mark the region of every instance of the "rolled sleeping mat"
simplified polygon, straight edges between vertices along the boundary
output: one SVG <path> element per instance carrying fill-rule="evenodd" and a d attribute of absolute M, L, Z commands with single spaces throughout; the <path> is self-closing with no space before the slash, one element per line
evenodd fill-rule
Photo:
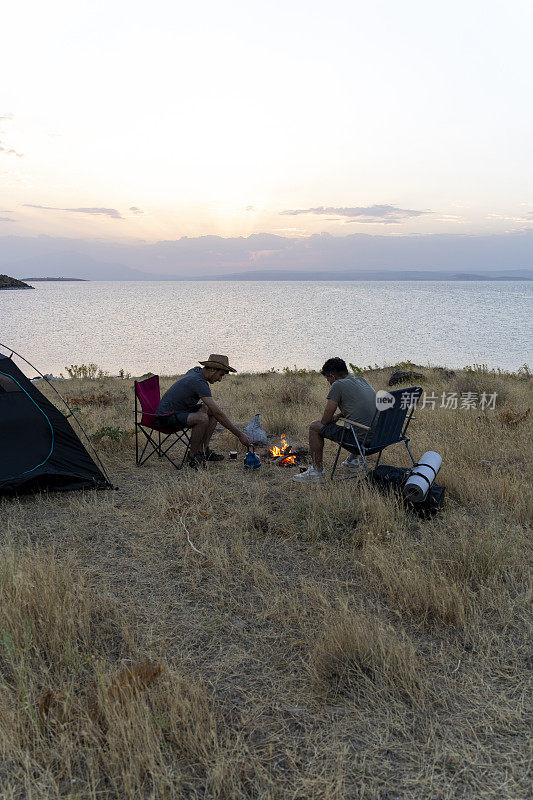
<path fill-rule="evenodd" d="M 427 451 L 413 468 L 410 475 L 404 485 L 403 490 L 404 497 L 414 503 L 422 503 L 425 499 L 440 469 L 442 462 L 441 456 L 436 451 Z"/>

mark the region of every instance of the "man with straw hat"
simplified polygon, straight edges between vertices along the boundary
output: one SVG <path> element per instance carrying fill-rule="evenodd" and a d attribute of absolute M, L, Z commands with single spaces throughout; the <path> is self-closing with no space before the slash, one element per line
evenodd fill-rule
<path fill-rule="evenodd" d="M 243 445 L 249 447 L 251 443 L 247 435 L 236 427 L 212 398 L 210 385 L 219 382 L 229 372 L 236 372 L 225 355 L 211 354 L 207 360 L 198 362 L 203 366 L 193 368 L 171 386 L 161 399 L 157 412 L 161 417 L 156 416 L 156 423 L 166 428 L 173 427 L 178 428 L 191 427 L 189 458 L 189 466 L 195 469 L 205 466 L 206 461 L 223 461 L 223 456 L 212 451 L 209 446 L 210 439 L 218 422 L 236 436 Z"/>

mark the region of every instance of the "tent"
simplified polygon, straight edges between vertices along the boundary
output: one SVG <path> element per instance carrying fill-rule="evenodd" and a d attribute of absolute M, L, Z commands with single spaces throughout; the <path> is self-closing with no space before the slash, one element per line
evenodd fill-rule
<path fill-rule="evenodd" d="M 64 414 L 56 408 L 22 372 L 12 358 L 0 353 L 0 496 L 24 492 L 47 490 L 68 490 L 88 488 L 113 488 L 103 466 L 97 466 L 75 433 Z"/>

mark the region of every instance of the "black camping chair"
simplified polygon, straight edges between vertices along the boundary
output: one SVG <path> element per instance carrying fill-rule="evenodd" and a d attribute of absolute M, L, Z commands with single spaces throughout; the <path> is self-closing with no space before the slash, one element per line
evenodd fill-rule
<path fill-rule="evenodd" d="M 404 443 L 408 451 L 413 464 L 416 463 L 409 446 L 409 439 L 405 434 L 423 390 L 419 387 L 412 387 L 405 389 L 397 390 L 389 393 L 393 399 L 387 407 L 376 411 L 370 427 L 346 418 L 342 418 L 337 421 L 343 428 L 343 432 L 331 474 L 331 480 L 334 475 L 342 447 L 355 455 L 359 455 L 362 459 L 367 475 L 369 471 L 366 456 L 378 453 L 378 458 L 375 466 L 378 467 L 383 449 L 398 443 Z M 344 437 L 350 430 L 353 435 L 355 444 L 345 442 Z M 360 437 L 361 430 L 366 431 L 361 442 L 357 435 L 357 429 Z M 373 435 L 369 440 L 370 430 L 373 430 Z"/>
<path fill-rule="evenodd" d="M 178 469 L 182 468 L 189 450 L 190 442 L 190 428 L 186 427 L 176 429 L 173 427 L 167 428 L 156 425 L 156 413 L 160 400 L 159 375 L 154 375 L 142 381 L 134 381 L 135 403 L 135 426 L 136 464 L 139 466 L 143 464 L 155 453 L 160 457 L 164 457 Z M 168 454 L 171 449 L 180 442 L 186 446 L 180 462 L 174 461 Z M 140 454 L 139 436 L 140 432 L 147 439 Z"/>

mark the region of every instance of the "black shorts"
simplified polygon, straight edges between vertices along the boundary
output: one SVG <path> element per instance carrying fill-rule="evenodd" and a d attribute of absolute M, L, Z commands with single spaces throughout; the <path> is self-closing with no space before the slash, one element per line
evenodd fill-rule
<path fill-rule="evenodd" d="M 341 426 L 332 422 L 322 426 L 320 433 L 323 438 L 339 443 L 343 440 L 343 447 L 351 452 L 358 454 L 359 450 L 355 441 L 353 433 L 351 428 Z M 365 430 L 356 436 L 361 447 L 367 436 L 366 447 L 368 447 L 370 442 L 370 437 Z"/>
<path fill-rule="evenodd" d="M 202 408 L 204 404 L 200 403 L 191 410 L 175 412 L 171 414 L 156 415 L 155 422 L 156 427 L 161 428 L 180 430 L 187 427 L 187 421 L 189 414 L 199 412 Z"/>
<path fill-rule="evenodd" d="M 172 414 L 156 415 L 155 420 L 155 427 L 158 428 L 170 430 L 181 430 L 187 426 L 187 421 L 189 414 L 194 412 L 188 411 L 181 412 L 173 412 Z"/>

